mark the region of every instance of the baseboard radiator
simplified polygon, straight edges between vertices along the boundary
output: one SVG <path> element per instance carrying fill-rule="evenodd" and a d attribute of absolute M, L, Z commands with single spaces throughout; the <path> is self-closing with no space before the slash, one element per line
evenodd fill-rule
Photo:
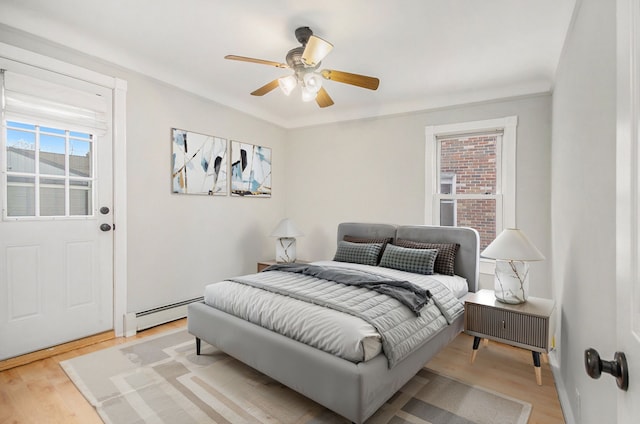
<path fill-rule="evenodd" d="M 191 299 L 159 307 L 154 308 L 144 311 L 128 313 L 125 318 L 125 336 L 130 336 L 135 335 L 137 331 L 140 331 L 182 318 L 187 317 L 187 306 L 192 303 L 197 302 L 202 302 L 205 298 L 201 297 Z"/>

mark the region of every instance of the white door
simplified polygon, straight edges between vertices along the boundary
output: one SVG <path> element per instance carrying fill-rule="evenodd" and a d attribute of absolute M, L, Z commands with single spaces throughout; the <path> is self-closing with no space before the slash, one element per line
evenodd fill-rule
<path fill-rule="evenodd" d="M 108 330 L 113 329 L 113 233 L 111 228 L 100 228 L 101 224 L 112 225 L 112 165 L 111 94 L 109 90 L 85 82 L 0 60 L 5 72 L 7 106 L 3 118 L 0 164 L 2 171 L 0 188 L 3 204 L 0 226 L 0 360 L 52 346 Z M 92 123 L 94 113 L 102 118 Z M 36 98 L 41 92 L 45 98 Z"/>
<path fill-rule="evenodd" d="M 617 5 L 618 38 L 617 55 L 618 80 L 617 95 L 617 199 L 616 203 L 617 271 L 617 350 L 625 354 L 628 367 L 629 380 L 628 391 L 618 391 L 618 424 L 628 424 L 637 423 L 640 416 L 640 225 L 640 65 L 640 6 L 636 0 L 618 0 Z"/>

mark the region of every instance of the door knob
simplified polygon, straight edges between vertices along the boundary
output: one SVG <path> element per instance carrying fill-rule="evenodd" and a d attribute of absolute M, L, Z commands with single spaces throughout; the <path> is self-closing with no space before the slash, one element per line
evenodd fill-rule
<path fill-rule="evenodd" d="M 112 227 L 108 224 L 106 223 L 104 223 L 100 225 L 100 230 L 104 232 L 110 231 Z"/>
<path fill-rule="evenodd" d="M 110 211 L 110 209 L 108 207 L 104 206 L 99 209 L 99 210 L 101 214 L 105 215 L 109 213 Z"/>
<path fill-rule="evenodd" d="M 622 390 L 627 391 L 629 379 L 628 372 L 628 367 L 625 354 L 621 352 L 615 352 L 613 361 L 602 361 L 598 352 L 594 348 L 585 349 L 585 366 L 587 374 L 592 378 L 597 379 L 601 376 L 602 372 L 610 374 L 615 377 L 618 387 Z"/>

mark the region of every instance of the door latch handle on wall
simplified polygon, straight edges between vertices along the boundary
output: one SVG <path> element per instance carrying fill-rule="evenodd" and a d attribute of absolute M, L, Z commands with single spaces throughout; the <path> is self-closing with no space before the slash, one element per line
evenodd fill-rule
<path fill-rule="evenodd" d="M 100 230 L 104 232 L 110 231 L 112 229 L 111 225 L 107 224 L 108 223 L 104 223 L 100 225 Z"/>
<path fill-rule="evenodd" d="M 587 374 L 592 378 L 597 379 L 601 376 L 602 372 L 610 374 L 615 377 L 618 387 L 622 390 L 627 391 L 629 382 L 628 367 L 625 354 L 622 352 L 615 352 L 613 361 L 602 361 L 598 352 L 594 348 L 585 349 L 585 366 Z"/>

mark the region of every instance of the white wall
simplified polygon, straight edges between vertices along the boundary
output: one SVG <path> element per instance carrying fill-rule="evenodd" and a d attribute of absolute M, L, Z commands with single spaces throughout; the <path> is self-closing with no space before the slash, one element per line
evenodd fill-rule
<path fill-rule="evenodd" d="M 179 90 L 136 75 L 127 75 L 128 87 L 127 123 L 128 221 L 129 228 L 128 261 L 129 311 L 136 311 L 200 296 L 206 284 L 243 273 L 255 272 L 257 261 L 273 257 L 273 241 L 268 235 L 284 215 L 284 131 L 280 128 Z M 246 198 L 171 194 L 171 131 L 173 127 L 271 147 L 273 166 L 273 193 L 271 198 Z"/>
<path fill-rule="evenodd" d="M 517 142 L 517 204 L 516 218 L 518 226 L 523 229 L 541 251 L 550 259 L 550 203 L 551 95 L 540 95 L 531 97 L 489 102 L 389 117 L 289 130 L 287 146 L 287 213 L 306 235 L 298 239 L 298 258 L 321 259 L 331 258 L 335 252 L 337 223 L 344 221 L 362 221 L 404 224 L 423 224 L 425 207 L 425 126 L 438 125 L 497 118 L 518 115 Z M 532 264 L 531 277 L 531 295 L 551 297 L 552 287 L 550 278 L 551 260 Z M 493 276 L 482 278 L 482 286 L 493 287 Z"/>
<path fill-rule="evenodd" d="M 562 305 L 560 318 L 561 330 L 559 353 L 561 380 L 566 389 L 570 410 L 578 423 L 612 423 L 616 421 L 616 384 L 610 377 L 592 381 L 585 373 L 583 360 L 584 350 L 590 347 L 597 348 L 604 359 L 612 359 L 615 348 L 615 276 L 615 185 L 616 112 L 615 95 L 616 33 L 615 2 L 604 2 L 600 0 L 584 0 L 579 3 L 558 70 L 553 99 L 552 161 L 552 238 L 554 291 L 556 300 Z"/>
<path fill-rule="evenodd" d="M 285 207 L 284 149 L 285 131 L 281 128 L 154 80 L 9 28 L 0 25 L 0 41 L 62 60 L 127 81 L 127 139 L 128 297 L 127 312 L 135 312 L 201 296 L 205 285 L 226 277 L 255 271 L 257 261 L 273 257 L 273 240 L 267 236 L 284 215 Z M 273 193 L 271 198 L 242 198 L 180 195 L 171 193 L 171 127 L 272 147 Z"/>

